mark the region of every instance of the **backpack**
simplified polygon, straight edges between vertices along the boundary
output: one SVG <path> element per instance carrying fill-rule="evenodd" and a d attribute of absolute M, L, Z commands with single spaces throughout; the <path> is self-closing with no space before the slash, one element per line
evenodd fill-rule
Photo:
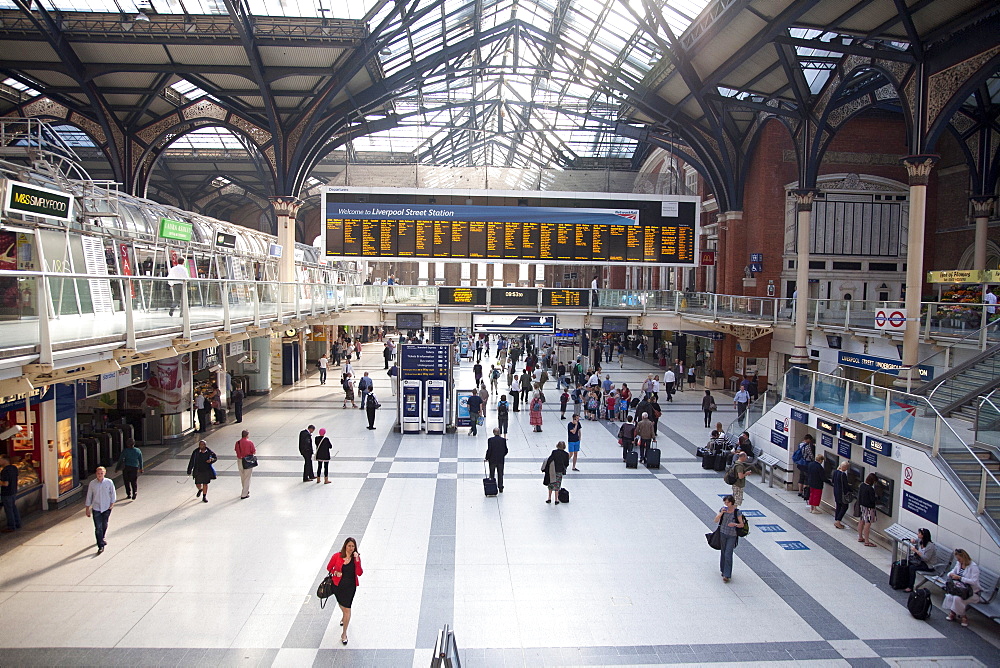
<path fill-rule="evenodd" d="M 596 412 L 598 408 L 598 404 L 596 398 L 590 398 L 587 402 L 586 407 L 587 405 L 587 410 L 592 412 Z"/>
<path fill-rule="evenodd" d="M 729 465 L 726 469 L 723 480 L 725 484 L 729 485 L 733 485 L 738 481 L 738 477 L 735 471 L 735 463 Z"/>
<path fill-rule="evenodd" d="M 492 380 L 496 380 L 499 379 L 500 375 L 500 371 L 498 369 L 494 369 L 491 373 L 491 376 L 490 376 Z"/>
<path fill-rule="evenodd" d="M 745 515 L 737 509 L 737 512 L 743 520 L 744 524 L 743 528 L 736 527 L 736 532 L 738 537 L 745 537 L 749 534 L 750 528 L 750 524 Z"/>
<path fill-rule="evenodd" d="M 805 443 L 800 444 L 796 451 L 793 453 L 792 460 L 797 467 L 805 463 Z"/>
<path fill-rule="evenodd" d="M 913 589 L 913 592 L 908 596 L 907 607 L 911 615 L 916 619 L 921 620 L 925 620 L 929 618 L 931 612 L 932 604 L 930 591 L 925 588 Z"/>
<path fill-rule="evenodd" d="M 508 403 L 504 400 L 499 402 L 497 406 L 497 410 L 498 416 L 506 416 L 508 413 Z"/>

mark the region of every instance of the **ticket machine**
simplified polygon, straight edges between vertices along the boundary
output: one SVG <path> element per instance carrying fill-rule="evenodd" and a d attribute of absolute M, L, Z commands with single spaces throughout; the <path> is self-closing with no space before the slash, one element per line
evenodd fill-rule
<path fill-rule="evenodd" d="M 447 391 L 447 380 L 427 380 L 426 385 L 426 433 L 444 433 L 447 413 L 446 401 Z"/>
<path fill-rule="evenodd" d="M 423 381 L 418 379 L 403 379 L 401 383 L 402 413 L 401 420 L 401 429 L 403 433 L 420 433 L 422 424 L 423 390 Z"/>

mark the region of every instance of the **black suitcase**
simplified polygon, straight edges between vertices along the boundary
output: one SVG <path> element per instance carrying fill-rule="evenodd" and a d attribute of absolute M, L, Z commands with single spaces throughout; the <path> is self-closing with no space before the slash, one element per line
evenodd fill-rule
<path fill-rule="evenodd" d="M 726 469 L 727 465 L 728 453 L 722 452 L 724 453 L 719 453 L 715 456 L 714 465 L 714 470 L 717 472 L 722 472 Z"/>
<path fill-rule="evenodd" d="M 932 604 L 930 591 L 925 588 L 917 588 L 908 596 L 907 607 L 911 615 L 916 619 L 921 620 L 925 620 L 929 618 L 931 613 Z"/>
<path fill-rule="evenodd" d="M 711 452 L 706 452 L 702 458 L 702 468 L 706 470 L 714 470 L 716 455 Z"/>
<path fill-rule="evenodd" d="M 497 496 L 499 492 L 498 488 L 498 484 L 495 478 L 490 478 L 484 462 L 484 474 L 483 483 L 485 496 L 489 497 L 493 497 Z"/>
<path fill-rule="evenodd" d="M 901 560 L 892 564 L 890 572 L 889 581 L 890 587 L 896 590 L 903 589 L 908 586 L 908 560 Z"/>
<path fill-rule="evenodd" d="M 706 454 L 710 452 L 707 448 L 703 448 L 699 447 L 696 451 L 696 457 L 699 458 L 703 458 Z"/>
<path fill-rule="evenodd" d="M 638 469 L 638 454 L 635 450 L 631 450 L 626 454 L 625 458 L 625 462 L 626 468 L 634 469 Z"/>
<path fill-rule="evenodd" d="M 561 488 L 558 492 L 558 501 L 561 503 L 569 503 L 569 491 L 565 488 Z"/>
<path fill-rule="evenodd" d="M 660 468 L 660 459 L 661 453 L 660 449 L 651 447 L 647 451 L 645 464 L 648 469 L 656 469 Z"/>

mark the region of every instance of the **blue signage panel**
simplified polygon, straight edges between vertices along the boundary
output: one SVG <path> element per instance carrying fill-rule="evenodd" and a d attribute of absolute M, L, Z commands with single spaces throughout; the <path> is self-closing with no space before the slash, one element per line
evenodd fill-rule
<path fill-rule="evenodd" d="M 771 430 L 770 435 L 770 442 L 786 450 L 788 449 L 788 436 L 781 432 Z"/>
<path fill-rule="evenodd" d="M 759 263 L 763 262 L 763 253 L 750 253 L 750 263 Z"/>
<path fill-rule="evenodd" d="M 868 436 L 865 442 L 865 449 L 877 454 L 883 455 L 888 457 L 892 457 L 892 443 L 883 439 L 876 438 Z"/>
<path fill-rule="evenodd" d="M 781 432 L 785 431 L 784 430 L 784 422 L 783 420 L 775 419 L 774 422 L 774 430 Z"/>
<path fill-rule="evenodd" d="M 821 434 L 821 445 L 832 450 L 834 441 L 832 436 L 825 434 Z"/>
<path fill-rule="evenodd" d="M 455 343 L 456 337 L 456 327 L 432 327 L 432 341 L 437 344 L 451 344 Z"/>
<path fill-rule="evenodd" d="M 471 418 L 468 406 L 468 398 L 477 391 L 474 390 L 456 390 L 457 400 L 456 427 L 471 427 Z"/>
<path fill-rule="evenodd" d="M 857 353 L 840 351 L 838 355 L 838 363 L 843 366 L 849 366 L 869 371 L 882 373 L 894 376 L 898 376 L 900 369 L 904 368 L 900 361 L 875 356 L 865 355 Z M 918 370 L 921 380 L 928 381 L 933 379 L 934 373 L 933 367 L 928 365 L 918 365 Z"/>
<path fill-rule="evenodd" d="M 785 550 L 809 550 L 810 548 L 800 541 L 777 541 L 775 542 Z"/>
<path fill-rule="evenodd" d="M 865 450 L 863 453 L 863 460 L 865 464 L 872 466 L 877 466 L 877 455 L 871 451 Z"/>
<path fill-rule="evenodd" d="M 761 273 L 763 270 L 762 266 L 762 262 L 751 262 L 749 266 L 752 273 Z"/>
<path fill-rule="evenodd" d="M 447 380 L 449 376 L 449 347 L 441 345 L 401 344 L 399 348 L 399 362 L 400 378 L 405 379 L 428 379 Z"/>
<path fill-rule="evenodd" d="M 791 419 L 800 423 L 808 425 L 809 423 L 809 413 L 793 408 L 791 410 Z"/>
<path fill-rule="evenodd" d="M 776 524 L 758 524 L 753 527 L 764 533 L 775 533 L 786 532 L 780 525 Z"/>
<path fill-rule="evenodd" d="M 915 514 L 932 523 L 937 524 L 939 515 L 939 505 L 921 497 L 908 491 L 903 491 L 902 507 L 903 509 Z"/>
<path fill-rule="evenodd" d="M 851 459 L 852 443 L 839 438 L 838 443 L 838 455 L 847 459 Z"/>

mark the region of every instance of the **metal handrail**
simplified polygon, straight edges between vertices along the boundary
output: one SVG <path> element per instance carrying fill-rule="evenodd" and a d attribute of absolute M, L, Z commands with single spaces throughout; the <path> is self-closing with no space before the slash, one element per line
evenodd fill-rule
<path fill-rule="evenodd" d="M 837 380 L 849 385 L 854 384 L 867 385 L 863 383 L 804 368 L 798 368 L 787 371 L 782 381 L 785 385 L 784 400 L 807 406 L 812 410 L 816 410 L 815 401 L 815 386 L 817 377 L 823 376 Z M 981 479 L 980 490 L 977 501 L 977 513 L 982 514 L 985 510 L 987 478 L 992 480 L 994 484 L 1000 487 L 1000 481 L 985 465 L 973 449 L 925 397 L 917 397 L 935 415 L 935 441 L 932 445 L 932 456 L 939 456 L 940 430 L 942 425 L 948 429 L 981 467 Z M 805 404 L 794 399 L 790 399 L 787 390 L 787 385 L 789 374 L 807 373 L 811 375 L 810 398 L 810 404 Z M 870 429 L 872 425 L 855 421 L 845 412 L 832 414 Z M 904 393 L 885 388 L 888 396 L 894 394 L 905 394 L 909 396 L 917 396 L 910 393 Z M 911 440 L 904 436 L 894 435 L 894 437 L 904 438 Z M 887 433 L 883 428 L 882 433 Z"/>

